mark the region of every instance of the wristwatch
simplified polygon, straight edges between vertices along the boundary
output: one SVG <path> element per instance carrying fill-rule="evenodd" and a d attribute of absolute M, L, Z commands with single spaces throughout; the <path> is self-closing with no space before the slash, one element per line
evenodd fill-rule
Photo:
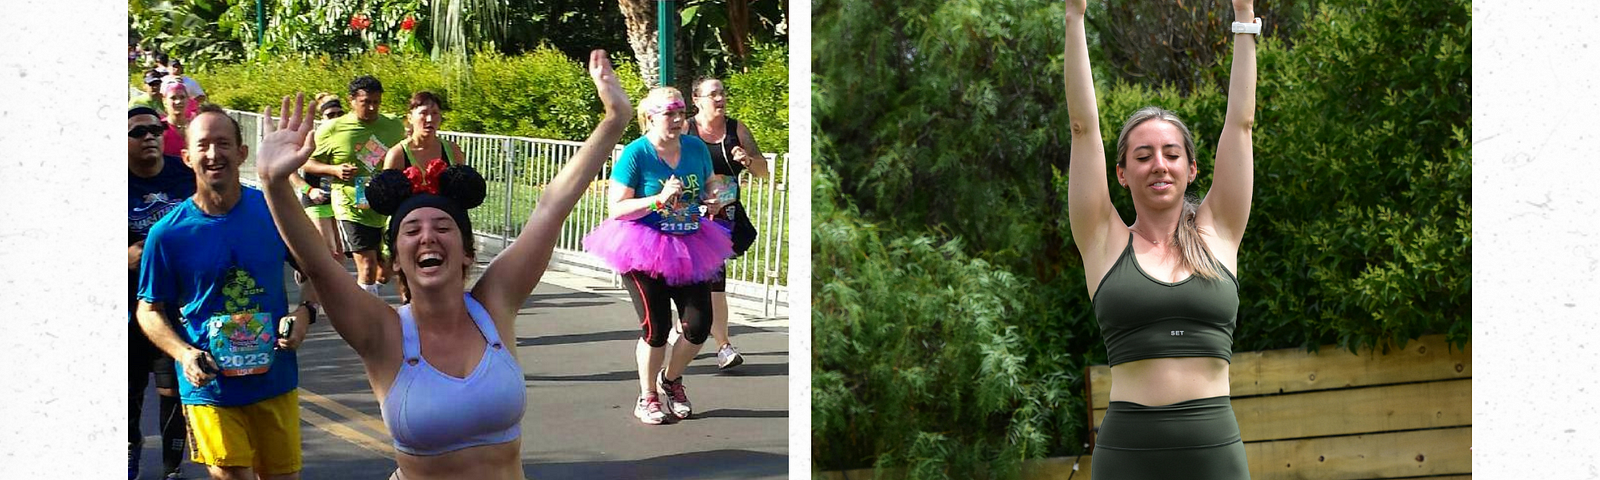
<path fill-rule="evenodd" d="M 308 310 L 310 319 L 308 324 L 315 324 L 317 320 L 318 310 L 314 303 L 307 301 L 303 301 L 300 305 Z"/>
<path fill-rule="evenodd" d="M 1241 34 L 1260 35 L 1262 24 L 1260 17 L 1256 17 L 1253 23 L 1232 22 L 1231 31 L 1236 34 Z"/>

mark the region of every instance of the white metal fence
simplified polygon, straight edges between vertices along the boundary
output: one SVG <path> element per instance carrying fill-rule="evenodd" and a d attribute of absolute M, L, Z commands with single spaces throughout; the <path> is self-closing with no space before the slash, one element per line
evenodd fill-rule
<path fill-rule="evenodd" d="M 464 161 L 479 171 L 486 180 L 488 191 L 484 204 L 470 213 L 475 234 L 503 248 L 520 232 L 542 189 L 583 144 L 579 142 L 440 131 L 441 136 L 457 144 L 466 156 Z M 764 317 L 781 316 L 787 313 L 788 203 L 786 186 L 789 180 L 788 157 L 766 154 L 771 169 L 767 177 L 756 177 L 747 171 L 741 174 L 741 201 L 759 233 L 753 246 L 742 256 L 728 263 L 727 288 L 730 297 L 760 302 Z M 607 199 L 605 193 L 612 163 L 608 161 L 562 226 L 552 263 L 556 268 L 584 270 L 614 275 L 605 264 L 582 249 L 581 238 L 606 218 Z M 256 152 L 263 132 L 259 113 L 228 111 L 239 123 L 251 152 Z M 242 169 L 247 180 L 254 180 L 253 155 Z M 613 161 L 622 150 L 620 144 L 612 152 Z"/>

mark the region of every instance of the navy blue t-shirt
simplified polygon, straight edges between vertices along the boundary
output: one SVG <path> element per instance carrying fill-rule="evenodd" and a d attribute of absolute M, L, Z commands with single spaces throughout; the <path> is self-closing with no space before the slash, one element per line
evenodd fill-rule
<path fill-rule="evenodd" d="M 139 177 L 130 171 L 128 221 L 130 246 L 146 238 L 152 226 L 174 208 L 194 194 L 196 189 L 194 172 L 177 157 L 164 155 L 162 169 L 155 176 L 148 178 Z M 129 274 L 129 320 L 133 322 L 137 301 L 137 294 L 139 279 L 139 269 L 130 269 Z M 168 315 L 175 315 L 176 309 L 169 309 Z"/>

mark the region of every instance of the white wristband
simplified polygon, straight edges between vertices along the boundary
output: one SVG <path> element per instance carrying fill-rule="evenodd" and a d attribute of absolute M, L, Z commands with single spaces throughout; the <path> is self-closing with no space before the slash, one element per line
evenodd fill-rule
<path fill-rule="evenodd" d="M 1242 34 L 1259 35 L 1261 30 L 1262 24 L 1261 19 L 1257 16 L 1252 23 L 1244 23 L 1236 21 L 1232 23 L 1232 32 L 1236 34 Z"/>

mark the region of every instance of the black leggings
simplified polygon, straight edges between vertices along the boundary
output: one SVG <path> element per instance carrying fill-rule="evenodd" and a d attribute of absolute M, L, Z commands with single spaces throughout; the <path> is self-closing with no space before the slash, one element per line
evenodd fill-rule
<path fill-rule="evenodd" d="M 1240 433 L 1228 395 L 1184 401 L 1165 406 L 1147 406 L 1130 402 L 1112 401 L 1102 422 L 1091 464 L 1091 480 L 1154 480 L 1180 478 L 1195 480 L 1249 480 L 1250 476 Z"/>
<path fill-rule="evenodd" d="M 712 322 L 711 281 L 670 287 L 663 279 L 640 272 L 622 273 L 622 282 L 629 293 L 639 317 L 642 331 L 641 338 L 651 347 L 665 347 L 671 327 L 671 306 L 676 303 L 683 325 L 682 336 L 694 345 L 703 344 L 708 337 Z"/>
<path fill-rule="evenodd" d="M 129 369 L 129 447 L 131 456 L 142 448 L 143 436 L 140 427 L 142 407 L 146 389 L 153 372 L 157 388 L 169 388 L 176 391 L 178 387 L 174 360 L 162 353 L 150 342 L 136 322 L 130 322 Z M 179 398 L 158 395 L 159 403 L 159 422 L 162 440 L 163 474 L 178 470 L 186 447 L 186 429 Z"/>

